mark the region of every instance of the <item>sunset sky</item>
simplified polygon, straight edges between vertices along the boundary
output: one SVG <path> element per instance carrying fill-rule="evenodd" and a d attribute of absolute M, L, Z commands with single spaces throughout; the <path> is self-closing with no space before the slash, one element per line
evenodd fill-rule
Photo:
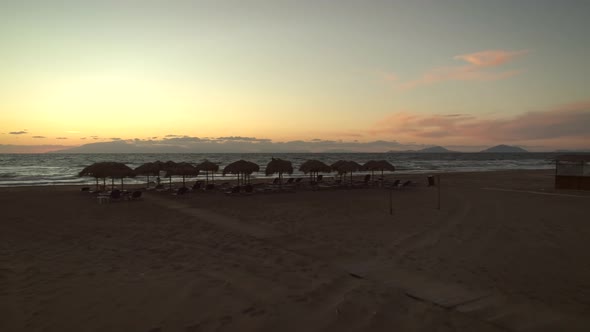
<path fill-rule="evenodd" d="M 41 152 L 99 141 L 163 142 L 179 138 L 224 141 L 223 137 L 241 137 L 250 142 L 353 142 L 367 151 L 384 151 L 424 145 L 441 145 L 467 151 L 474 147 L 508 144 L 518 145 L 533 150 L 590 149 L 590 1 L 515 0 L 413 1 L 92 1 L 20 1 L 0 2 L 0 152 Z"/>

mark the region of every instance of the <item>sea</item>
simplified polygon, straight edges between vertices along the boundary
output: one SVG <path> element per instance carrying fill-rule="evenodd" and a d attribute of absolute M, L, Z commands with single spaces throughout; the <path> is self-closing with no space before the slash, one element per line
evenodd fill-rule
<path fill-rule="evenodd" d="M 339 160 L 352 160 L 362 164 L 370 160 L 386 160 L 396 166 L 395 174 L 453 172 L 480 172 L 500 170 L 533 170 L 554 168 L 554 158 L 561 153 L 537 153 L 529 152 L 527 153 L 271 153 L 212 153 L 202 154 L 198 153 L 182 154 L 103 154 L 0 154 L 0 187 L 34 186 L 76 185 L 93 184 L 95 179 L 86 177 L 79 177 L 78 174 L 83 168 L 96 162 L 111 161 L 121 162 L 133 168 L 145 163 L 158 160 L 163 161 L 187 162 L 196 164 L 206 160 L 220 164 L 220 170 L 229 163 L 242 159 L 256 163 L 260 166 L 260 172 L 253 174 L 251 178 L 268 178 L 264 174 L 265 166 L 273 157 L 292 161 L 295 171 L 293 177 L 304 176 L 298 170 L 299 166 L 308 159 L 316 159 L 330 164 Z M 140 176 L 132 179 L 126 179 L 125 183 L 145 183 L 145 177 Z M 225 179 L 232 180 L 233 176 L 224 176 Z M 172 181 L 181 181 L 179 178 Z"/>

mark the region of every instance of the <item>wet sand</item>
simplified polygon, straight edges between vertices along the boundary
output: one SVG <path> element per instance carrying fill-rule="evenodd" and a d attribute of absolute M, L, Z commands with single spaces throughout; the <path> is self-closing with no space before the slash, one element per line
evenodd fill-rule
<path fill-rule="evenodd" d="M 553 171 L 505 171 L 501 172 L 442 174 L 440 211 L 437 207 L 438 187 L 427 187 L 425 175 L 391 175 L 392 179 L 413 179 L 418 185 L 392 191 L 380 188 L 307 190 L 303 188 L 291 192 L 230 196 L 217 192 L 197 192 L 178 199 L 169 193 L 146 192 L 142 200 L 98 204 L 95 197 L 71 187 L 1 188 L 0 259 L 0 331 L 434 331 L 590 331 L 590 251 L 589 192 L 553 190 Z M 393 211 L 390 215 L 390 193 Z"/>

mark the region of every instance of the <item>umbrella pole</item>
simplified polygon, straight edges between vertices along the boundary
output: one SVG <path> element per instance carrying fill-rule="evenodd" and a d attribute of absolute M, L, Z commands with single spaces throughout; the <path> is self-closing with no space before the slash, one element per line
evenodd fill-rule
<path fill-rule="evenodd" d="M 125 189 L 124 188 L 123 178 L 121 178 L 121 190 Z"/>
<path fill-rule="evenodd" d="M 185 187 L 185 175 L 182 175 L 183 181 L 183 187 Z"/>
<path fill-rule="evenodd" d="M 94 178 L 96 179 L 96 191 L 100 190 L 99 189 L 99 182 L 98 178 Z"/>
<path fill-rule="evenodd" d="M 169 176 L 169 188 L 171 191 L 172 187 L 171 176 Z"/>
<path fill-rule="evenodd" d="M 107 177 L 103 178 L 103 190 L 106 190 L 106 178 Z"/>
<path fill-rule="evenodd" d="M 149 188 L 149 173 L 147 176 L 147 183 L 146 186 L 148 190 Z"/>

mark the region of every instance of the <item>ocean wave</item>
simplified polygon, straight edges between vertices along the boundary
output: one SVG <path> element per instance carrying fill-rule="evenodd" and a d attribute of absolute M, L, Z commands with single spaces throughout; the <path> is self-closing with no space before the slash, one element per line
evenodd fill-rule
<path fill-rule="evenodd" d="M 48 154 L 30 155 L 0 155 L 0 186 L 38 186 L 80 184 L 91 184 L 96 181 L 92 178 L 81 178 L 76 175 L 85 167 L 95 162 L 104 161 L 122 161 L 132 167 L 157 160 L 165 161 L 170 160 L 197 163 L 206 159 L 220 164 L 220 169 L 235 160 L 244 159 L 257 163 L 261 167 L 261 172 L 253 174 L 253 178 L 265 179 L 275 177 L 264 175 L 265 166 L 274 156 L 292 161 L 295 171 L 293 177 L 305 176 L 297 169 L 307 159 L 318 159 L 330 164 L 338 160 L 352 160 L 363 163 L 369 160 L 379 160 L 384 159 L 395 165 L 398 173 L 413 173 L 479 171 L 515 169 L 550 169 L 554 167 L 553 159 L 556 154 L 546 153 L 507 154 L 469 153 L 428 154 L 408 153 L 302 153 L 292 154 L 284 153 L 228 154 L 218 153 L 216 154 L 135 154 L 129 155 L 107 154 L 79 154 L 57 155 Z M 126 179 L 125 184 L 145 183 L 146 177 L 140 176 L 134 179 Z M 223 176 L 219 175 L 215 177 L 222 181 L 235 179 L 234 175 Z M 368 172 L 360 172 L 356 174 L 368 174 Z M 174 178 L 173 182 L 182 180 Z M 196 178 L 190 178 L 191 182 Z"/>

